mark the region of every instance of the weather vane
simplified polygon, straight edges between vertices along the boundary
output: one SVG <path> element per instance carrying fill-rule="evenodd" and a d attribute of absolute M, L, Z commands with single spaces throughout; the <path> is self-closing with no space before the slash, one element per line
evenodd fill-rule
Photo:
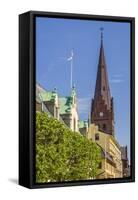
<path fill-rule="evenodd" d="M 101 32 L 101 40 L 103 40 L 103 32 L 104 28 L 102 27 L 100 28 Z"/>

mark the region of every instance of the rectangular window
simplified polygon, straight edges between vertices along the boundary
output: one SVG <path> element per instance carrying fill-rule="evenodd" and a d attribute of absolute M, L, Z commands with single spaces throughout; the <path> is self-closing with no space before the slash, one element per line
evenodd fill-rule
<path fill-rule="evenodd" d="M 95 140 L 99 140 L 99 133 L 96 133 L 95 136 Z"/>

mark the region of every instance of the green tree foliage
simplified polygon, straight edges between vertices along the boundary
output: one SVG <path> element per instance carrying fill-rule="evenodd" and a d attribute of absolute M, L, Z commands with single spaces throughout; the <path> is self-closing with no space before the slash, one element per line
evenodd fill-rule
<path fill-rule="evenodd" d="M 78 180 L 85 180 L 95 178 L 98 171 L 98 166 L 101 158 L 101 154 L 100 149 L 97 145 L 80 134 L 76 132 L 73 132 L 63 124 L 57 120 L 49 116 L 45 113 L 36 112 L 36 117 L 36 183 L 51 182 L 56 182 Z"/>

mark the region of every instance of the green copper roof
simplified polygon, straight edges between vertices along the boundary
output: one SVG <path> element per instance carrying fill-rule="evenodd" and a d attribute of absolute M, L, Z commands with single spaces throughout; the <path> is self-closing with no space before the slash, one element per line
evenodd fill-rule
<path fill-rule="evenodd" d="M 55 91 L 51 92 L 45 91 L 47 92 L 44 92 L 40 93 L 40 97 L 42 98 L 42 101 L 50 101 L 55 99 L 56 93 Z"/>
<path fill-rule="evenodd" d="M 65 97 L 59 97 L 58 95 L 59 101 L 59 114 L 67 114 L 71 112 L 71 109 L 73 101 L 73 97 L 76 96 L 75 86 L 74 85 L 71 92 L 71 96 Z M 37 83 L 36 90 L 37 88 L 36 93 L 36 97 L 37 101 L 42 102 L 49 101 L 53 101 L 58 94 L 57 95 L 57 90 L 58 89 L 54 88 L 54 91 L 50 92 L 52 91 L 48 91 L 40 88 L 40 87 Z"/>
<path fill-rule="evenodd" d="M 70 113 L 71 109 L 72 99 L 72 97 L 61 97 L 60 99 L 59 97 L 59 102 L 60 106 L 59 113 L 62 114 Z"/>
<path fill-rule="evenodd" d="M 79 128 L 84 128 L 88 126 L 88 122 L 86 121 L 79 121 Z"/>
<path fill-rule="evenodd" d="M 40 93 L 40 95 L 42 99 L 42 101 L 50 101 L 52 98 L 52 92 L 42 92 L 44 93 Z"/>

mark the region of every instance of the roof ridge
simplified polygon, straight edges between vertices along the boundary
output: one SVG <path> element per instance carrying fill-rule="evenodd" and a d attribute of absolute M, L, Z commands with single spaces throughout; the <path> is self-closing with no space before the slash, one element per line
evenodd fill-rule
<path fill-rule="evenodd" d="M 43 89 L 43 90 L 47 91 L 40 83 L 36 82 L 36 86 L 37 85 Z"/>

